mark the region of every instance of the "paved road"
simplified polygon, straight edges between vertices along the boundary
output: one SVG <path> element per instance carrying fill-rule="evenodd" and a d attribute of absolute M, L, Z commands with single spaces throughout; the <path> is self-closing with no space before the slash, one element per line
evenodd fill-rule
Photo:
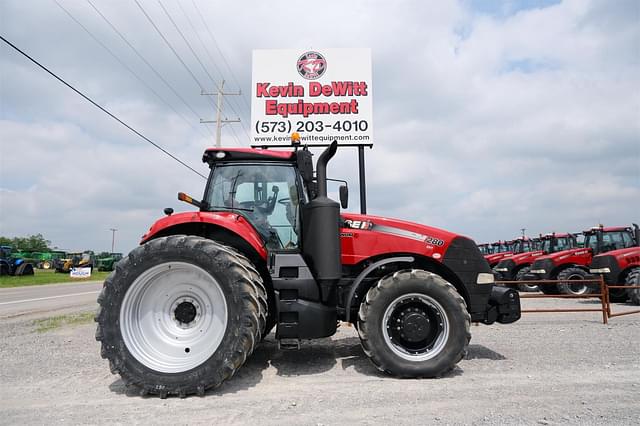
<path fill-rule="evenodd" d="M 90 282 L 57 284 L 0 289 L 0 319 L 28 316 L 30 317 L 47 316 L 51 314 L 71 310 L 76 311 L 80 309 L 93 309 L 96 305 L 96 299 L 102 286 L 102 281 L 94 281 Z"/>

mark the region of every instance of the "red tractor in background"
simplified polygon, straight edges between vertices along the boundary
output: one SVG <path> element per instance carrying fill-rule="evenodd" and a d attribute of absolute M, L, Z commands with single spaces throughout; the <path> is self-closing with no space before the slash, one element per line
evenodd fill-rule
<path fill-rule="evenodd" d="M 587 278 L 590 265 L 594 256 L 599 254 L 621 249 L 637 246 L 639 242 L 640 232 L 637 224 L 633 224 L 633 227 L 595 227 L 583 232 L 584 238 L 584 247 L 574 248 L 539 257 L 533 262 L 530 272 L 525 279 L 556 280 L 566 281 L 556 285 L 545 285 L 539 287 L 544 294 L 585 294 L 591 291 L 590 287 L 579 281 Z"/>
<path fill-rule="evenodd" d="M 552 233 L 540 237 L 535 245 L 535 249 L 530 251 L 512 255 L 500 261 L 493 269 L 496 274 L 497 279 L 503 281 L 524 281 L 525 277 L 530 271 L 532 263 L 539 257 L 544 255 L 577 247 L 576 236 L 570 233 L 560 234 Z M 522 284 L 517 287 L 522 291 L 535 291 L 539 290 L 538 285 Z"/>
<path fill-rule="evenodd" d="M 538 239 L 531 239 L 527 237 L 522 237 L 509 241 L 501 241 L 491 244 L 495 251 L 493 254 L 484 256 L 492 269 L 497 266 L 499 262 L 516 254 L 529 252 L 537 249 L 538 243 Z"/>
<path fill-rule="evenodd" d="M 513 254 L 513 250 L 510 242 L 506 241 L 498 241 L 488 245 L 487 250 L 488 254 L 484 255 L 484 257 L 492 268 L 502 259 Z"/>
<path fill-rule="evenodd" d="M 590 273 L 602 275 L 607 285 L 617 285 L 640 286 L 640 247 L 636 246 L 612 251 L 594 256 L 589 268 Z M 630 299 L 633 304 L 640 305 L 640 289 L 619 289 L 613 288 L 609 290 L 609 297 L 612 302 L 625 302 Z"/>
<path fill-rule="evenodd" d="M 111 371 L 120 374 L 125 384 L 138 386 L 142 393 L 185 396 L 219 386 L 240 368 L 259 342 L 275 327 L 279 348 L 299 349 L 301 340 L 333 336 L 340 320 L 356 325 L 364 352 L 380 370 L 401 377 L 437 377 L 452 369 L 465 353 L 470 339 L 470 322 L 511 323 L 520 319 L 520 300 L 516 290 L 495 286 L 492 271 L 471 239 L 440 229 L 390 218 L 344 213 L 340 215 L 340 204 L 327 197 L 326 165 L 338 149 L 335 141 L 319 156 L 314 174 L 311 152 L 305 147 L 287 151 L 241 148 L 210 148 L 202 156 L 211 169 L 201 202 L 180 192 L 179 199 L 198 207 L 198 211 L 173 214 L 172 208 L 164 209 L 167 216 L 155 222 L 143 237 L 140 245 L 120 261 L 105 282 L 99 298 L 96 339 L 101 342 L 101 356 L 109 360 Z M 341 207 L 346 208 L 347 192 L 345 186 L 340 189 Z"/>

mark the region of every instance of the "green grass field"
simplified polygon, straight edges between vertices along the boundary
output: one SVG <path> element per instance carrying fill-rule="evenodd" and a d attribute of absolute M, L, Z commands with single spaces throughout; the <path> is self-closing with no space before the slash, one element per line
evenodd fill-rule
<path fill-rule="evenodd" d="M 108 276 L 110 272 L 102 272 L 94 270 L 89 279 L 83 279 L 71 278 L 69 273 L 57 273 L 52 270 L 48 270 L 36 269 L 34 275 L 30 276 L 0 276 L 0 288 L 18 287 L 50 284 L 57 283 L 77 282 L 98 281 L 103 281 Z"/>

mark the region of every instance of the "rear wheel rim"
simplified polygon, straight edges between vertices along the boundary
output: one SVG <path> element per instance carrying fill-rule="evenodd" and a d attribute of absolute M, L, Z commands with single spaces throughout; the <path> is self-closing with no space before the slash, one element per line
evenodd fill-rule
<path fill-rule="evenodd" d="M 220 284 L 213 276 L 198 266 L 183 262 L 168 262 L 153 267 L 143 272 L 131 285 L 124 296 L 120 311 L 120 328 L 123 340 L 131 355 L 143 365 L 153 370 L 164 373 L 181 373 L 199 366 L 212 356 L 220 345 L 226 331 L 228 319 L 228 310 L 226 300 Z"/>
<path fill-rule="evenodd" d="M 419 293 L 411 293 L 397 297 L 386 309 L 383 317 L 382 326 L 383 337 L 388 347 L 398 356 L 408 361 L 419 362 L 433 359 L 445 348 L 450 334 L 450 323 L 445 310 L 440 303 L 430 296 Z"/>

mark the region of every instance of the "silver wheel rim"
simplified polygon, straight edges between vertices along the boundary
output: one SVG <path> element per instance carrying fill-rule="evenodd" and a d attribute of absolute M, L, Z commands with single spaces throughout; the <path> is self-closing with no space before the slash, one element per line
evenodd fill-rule
<path fill-rule="evenodd" d="M 450 331 L 449 319 L 445 310 L 439 302 L 427 295 L 419 293 L 412 293 L 400 296 L 390 303 L 384 314 L 382 324 L 382 331 L 385 342 L 390 349 L 397 355 L 403 359 L 415 362 L 419 362 L 429 360 L 437 356 L 445 347 L 449 337 Z M 391 327 L 389 323 L 399 307 L 407 303 L 408 301 L 416 305 L 422 305 L 420 309 L 425 309 L 433 318 L 437 318 L 440 322 L 432 325 L 438 327 L 438 333 L 433 342 L 427 349 L 416 351 L 411 351 L 397 339 L 395 341 L 390 331 Z"/>
<path fill-rule="evenodd" d="M 146 367 L 162 373 L 178 373 L 187 371 L 200 365 L 213 355 L 223 339 L 227 325 L 228 311 L 225 297 L 219 283 L 208 272 L 193 264 L 181 262 L 168 262 L 153 267 L 145 271 L 131 284 L 124 297 L 120 312 L 120 328 L 124 343 L 133 357 Z"/>
<path fill-rule="evenodd" d="M 573 274 L 567 277 L 568 282 L 566 283 L 568 289 L 571 294 L 577 295 L 581 295 L 587 292 L 587 288 L 586 284 L 577 282 L 583 279 L 582 275 L 577 274 Z"/>

